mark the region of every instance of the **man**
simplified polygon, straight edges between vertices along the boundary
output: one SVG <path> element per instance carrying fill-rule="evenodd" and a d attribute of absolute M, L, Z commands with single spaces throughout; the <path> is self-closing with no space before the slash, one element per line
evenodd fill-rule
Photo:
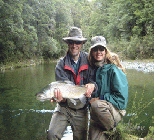
<path fill-rule="evenodd" d="M 86 96 L 89 97 L 95 89 L 96 85 L 93 81 L 94 72 L 92 70 L 89 66 L 88 63 L 88 57 L 86 53 L 81 51 L 83 44 L 88 40 L 82 36 L 82 31 L 81 29 L 76 27 L 72 27 L 69 32 L 68 37 L 63 38 L 64 42 L 68 43 L 68 51 L 65 57 L 63 58 L 57 63 L 55 72 L 56 76 L 56 80 L 68 80 L 72 82 L 76 85 L 84 85 L 87 87 Z M 87 104 L 83 104 L 80 100 L 76 100 L 76 105 L 72 103 L 70 99 L 66 99 L 62 98 L 60 89 L 56 89 L 55 92 L 55 97 L 57 100 L 57 106 L 53 115 L 50 123 L 48 133 L 48 137 L 47 135 L 48 140 L 57 140 L 61 139 L 65 130 L 68 125 L 68 123 L 70 124 L 73 132 L 73 140 L 86 140 L 87 138 L 88 113 L 88 109 Z"/>

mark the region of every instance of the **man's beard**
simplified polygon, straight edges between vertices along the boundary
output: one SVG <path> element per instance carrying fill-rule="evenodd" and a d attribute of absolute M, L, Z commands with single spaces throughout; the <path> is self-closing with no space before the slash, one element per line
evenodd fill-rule
<path fill-rule="evenodd" d="M 76 53 L 73 53 L 69 52 L 72 57 L 73 58 L 79 56 L 80 52 Z"/>

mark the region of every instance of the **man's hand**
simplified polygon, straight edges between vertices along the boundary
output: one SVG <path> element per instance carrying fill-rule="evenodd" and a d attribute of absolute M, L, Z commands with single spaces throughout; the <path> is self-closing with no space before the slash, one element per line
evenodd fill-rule
<path fill-rule="evenodd" d="M 86 93 L 85 94 L 86 97 L 91 97 L 91 95 L 95 88 L 95 84 L 89 83 L 90 84 L 86 84 L 85 86 L 87 89 Z"/>
<path fill-rule="evenodd" d="M 59 88 L 56 88 L 54 91 L 54 96 L 52 100 L 51 98 L 51 102 L 56 102 L 54 101 L 59 102 L 65 102 L 66 99 L 63 98 L 61 92 Z"/>

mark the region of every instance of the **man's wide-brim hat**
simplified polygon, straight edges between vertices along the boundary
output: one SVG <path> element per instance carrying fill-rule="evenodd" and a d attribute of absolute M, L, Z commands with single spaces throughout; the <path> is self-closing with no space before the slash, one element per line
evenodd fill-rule
<path fill-rule="evenodd" d="M 82 30 L 80 28 L 76 27 L 71 27 L 69 32 L 68 37 L 63 38 L 63 42 L 64 40 L 67 44 L 68 40 L 79 41 L 80 41 L 84 43 L 88 40 L 87 39 L 83 37 L 82 32 Z"/>

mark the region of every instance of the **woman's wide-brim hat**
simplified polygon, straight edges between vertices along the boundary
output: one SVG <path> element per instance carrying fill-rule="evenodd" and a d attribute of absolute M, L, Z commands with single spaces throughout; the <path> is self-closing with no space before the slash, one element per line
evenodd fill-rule
<path fill-rule="evenodd" d="M 67 44 L 68 40 L 79 41 L 80 41 L 84 43 L 88 40 L 87 39 L 83 37 L 82 32 L 82 30 L 80 28 L 76 27 L 71 27 L 69 32 L 68 37 L 63 38 L 63 42 L 64 40 Z"/>

